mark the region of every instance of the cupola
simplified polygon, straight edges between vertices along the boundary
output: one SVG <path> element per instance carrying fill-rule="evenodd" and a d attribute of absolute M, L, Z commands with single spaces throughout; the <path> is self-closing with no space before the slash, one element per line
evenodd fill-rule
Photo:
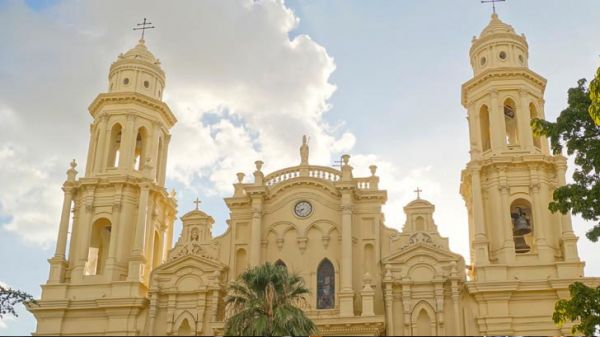
<path fill-rule="evenodd" d="M 479 37 L 473 37 L 472 44 L 470 52 L 471 63 L 475 76 L 485 71 L 504 68 L 523 67 L 528 67 L 528 45 L 524 35 L 518 35 L 515 31 L 513 27 L 503 22 L 499 19 L 498 15 L 493 13 L 490 22 L 481 33 Z"/>
<path fill-rule="evenodd" d="M 160 66 L 160 62 L 147 48 L 143 39 L 141 39 L 136 46 L 125 53 L 119 55 L 117 60 L 111 66 L 109 76 L 109 92 L 134 92 L 146 95 L 156 99 L 161 100 L 165 85 L 165 74 Z"/>

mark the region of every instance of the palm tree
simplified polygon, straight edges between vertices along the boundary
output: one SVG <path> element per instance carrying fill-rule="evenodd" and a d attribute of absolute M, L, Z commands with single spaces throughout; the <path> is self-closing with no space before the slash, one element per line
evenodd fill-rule
<path fill-rule="evenodd" d="M 248 270 L 240 275 L 238 279 L 229 286 L 229 294 L 225 299 L 229 318 L 225 321 L 224 334 L 238 336 L 281 336 L 288 335 L 295 336 L 316 334 L 317 330 L 316 325 L 309 319 L 305 315 L 301 308 L 309 291 L 304 285 L 304 281 L 299 275 L 289 274 L 285 267 L 267 263 Z"/>

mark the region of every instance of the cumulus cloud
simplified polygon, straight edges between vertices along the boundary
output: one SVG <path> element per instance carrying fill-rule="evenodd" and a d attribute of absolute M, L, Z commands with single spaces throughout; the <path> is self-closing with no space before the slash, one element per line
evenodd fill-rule
<path fill-rule="evenodd" d="M 21 2 L 3 3 L 0 21 L 16 29 L 2 31 L 0 38 L 5 50 L 0 67 L 0 148 L 3 152 L 2 178 L 3 190 L 0 200 L 0 218 L 4 229 L 18 233 L 31 242 L 48 245 L 54 240 L 58 221 L 64 168 L 74 156 L 82 163 L 86 156 L 90 117 L 85 110 L 96 94 L 106 91 L 109 63 L 137 42 L 137 33 L 131 32 L 131 27 L 139 18 L 140 6 L 157 28 L 146 37 L 148 48 L 161 60 L 167 76 L 165 99 L 180 120 L 172 131 L 167 176 L 195 192 L 201 185 L 204 196 L 229 194 L 238 170 L 250 174 L 254 169 L 254 160 L 264 160 L 266 172 L 297 163 L 301 136 L 306 133 L 311 139 L 311 162 L 331 164 L 332 158 L 351 149 L 356 141 L 354 135 L 343 127 L 329 125 L 322 117 L 330 107 L 329 100 L 337 88 L 329 81 L 336 64 L 325 48 L 305 35 L 290 36 L 300 21 L 281 0 L 199 1 L 182 1 L 170 5 L 167 13 L 162 2 L 154 1 L 116 1 L 86 2 L 64 0 L 42 12 L 36 12 Z"/>

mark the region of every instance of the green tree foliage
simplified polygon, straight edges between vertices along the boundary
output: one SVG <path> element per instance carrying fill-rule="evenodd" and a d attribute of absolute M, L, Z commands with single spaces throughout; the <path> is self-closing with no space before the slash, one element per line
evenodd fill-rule
<path fill-rule="evenodd" d="M 598 68 L 595 79 L 590 83 L 590 98 L 592 103 L 589 109 L 589 114 L 594 120 L 597 125 L 600 125 L 600 68 Z"/>
<path fill-rule="evenodd" d="M 230 317 L 225 322 L 224 335 L 243 336 L 283 336 L 287 335 L 296 336 L 316 334 L 317 330 L 316 325 L 309 319 L 305 315 L 301 308 L 309 291 L 304 285 L 303 279 L 297 275 L 289 274 L 286 268 L 267 263 L 253 268 L 240 275 L 238 279 L 229 286 L 229 294 L 225 300 Z"/>
<path fill-rule="evenodd" d="M 593 336 L 598 334 L 600 327 L 600 287 L 594 288 L 589 287 L 579 282 L 575 282 L 569 286 L 571 300 L 559 300 L 555 305 L 555 311 L 553 315 L 554 322 L 561 325 L 567 322 L 579 322 L 572 327 L 572 333 L 576 334 L 580 333 L 587 336 Z"/>
<path fill-rule="evenodd" d="M 0 319 L 7 315 L 12 315 L 16 317 L 18 316 L 14 307 L 18 304 L 36 303 L 32 296 L 24 292 L 6 287 L 0 285 Z"/>
<path fill-rule="evenodd" d="M 564 214 L 570 211 L 575 214 L 580 214 L 583 219 L 596 222 L 592 229 L 585 234 L 591 240 L 596 242 L 600 236 L 600 225 L 598 221 L 600 217 L 600 126 L 596 125 L 590 115 L 590 107 L 592 103 L 590 92 L 586 87 L 586 79 L 578 80 L 578 86 L 570 89 L 568 93 L 568 107 L 562 111 L 555 123 L 535 118 L 532 122 L 532 126 L 536 134 L 546 136 L 550 139 L 552 151 L 556 154 L 561 154 L 564 145 L 567 150 L 567 155 L 575 155 L 575 172 L 573 176 L 574 183 L 557 188 L 553 195 L 553 199 L 548 208 L 553 212 L 559 211 Z M 595 90 L 600 90 L 600 78 L 594 81 Z"/>

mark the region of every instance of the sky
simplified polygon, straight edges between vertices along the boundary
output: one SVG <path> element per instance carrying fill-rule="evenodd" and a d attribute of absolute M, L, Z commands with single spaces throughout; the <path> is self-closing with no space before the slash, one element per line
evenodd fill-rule
<path fill-rule="evenodd" d="M 403 1 L 313 0 L 217 0 L 162 2 L 154 1 L 0 0 L 0 163 L 0 282 L 38 296 L 49 272 L 47 260 L 53 254 L 62 202 L 62 185 L 69 162 L 75 157 L 80 172 L 84 171 L 91 119 L 87 108 L 96 95 L 107 90 L 108 69 L 119 54 L 133 47 L 140 35 L 130 29 L 146 17 L 158 28 L 146 33 L 146 45 L 160 60 L 168 78 L 164 98 L 178 118 L 169 150 L 167 189 L 177 189 L 179 216 L 192 209 L 195 197 L 202 199 L 202 208 L 216 219 L 214 235 L 224 232 L 228 214 L 223 198 L 231 195 L 236 172 L 252 173 L 255 160 L 263 160 L 265 173 L 298 164 L 302 134 L 310 135 L 311 163 L 330 166 L 342 153 L 349 153 L 356 175 L 367 175 L 370 164 L 379 166 L 380 186 L 388 191 L 389 201 L 384 208 L 387 226 L 400 229 L 405 220 L 402 207 L 415 198 L 414 189 L 423 188 L 422 197 L 437 205 L 434 218 L 442 235 L 450 238 L 451 249 L 469 259 L 466 209 L 459 193 L 460 173 L 468 160 L 468 132 L 465 109 L 460 104 L 460 85 L 472 77 L 468 54 L 472 37 L 479 34 L 490 20 L 491 7 L 476 0 L 407 0 Z M 600 31 L 600 1 L 514 0 L 497 5 L 500 18 L 526 35 L 530 48 L 529 67 L 549 80 L 546 91 L 546 118 L 553 121 L 566 105 L 566 91 L 581 78 L 591 78 L 599 64 L 600 44 L 594 32 Z M 573 218 L 587 275 L 600 276 L 599 248 L 583 235 L 592 224 Z M 29 334 L 36 328 L 32 315 L 20 309 L 21 317 L 0 320 L 0 335 Z M 181 228 L 178 221 L 175 238 Z"/>

